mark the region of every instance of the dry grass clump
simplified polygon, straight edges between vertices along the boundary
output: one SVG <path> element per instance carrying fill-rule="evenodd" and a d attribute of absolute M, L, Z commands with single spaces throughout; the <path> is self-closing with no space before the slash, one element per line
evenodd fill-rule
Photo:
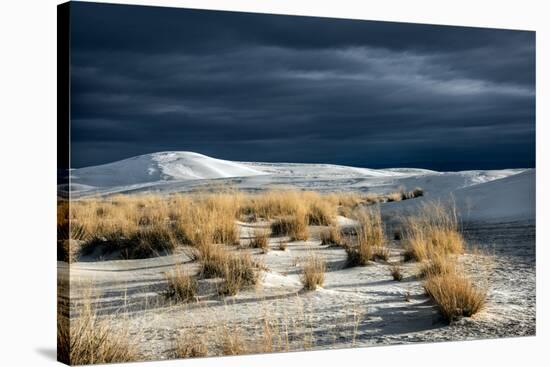
<path fill-rule="evenodd" d="M 231 331 L 227 325 L 224 329 L 222 344 L 222 353 L 225 355 L 240 355 L 246 353 L 245 345 L 243 340 L 241 334 L 235 326 Z"/>
<path fill-rule="evenodd" d="M 333 221 L 337 213 L 337 208 L 333 200 L 324 195 L 311 191 L 306 191 L 282 190 L 280 191 L 272 191 L 264 193 L 245 196 L 240 211 L 240 216 L 245 219 L 252 220 L 263 218 L 267 220 L 281 218 L 292 217 L 298 215 L 305 215 L 306 219 L 306 224 L 315 225 L 330 225 Z"/>
<path fill-rule="evenodd" d="M 270 191 L 259 194 L 248 195 L 245 199 L 240 211 L 242 215 L 251 216 L 255 218 L 263 218 L 267 220 L 283 216 L 292 216 L 298 209 L 298 207 L 305 205 L 300 192 L 289 190 L 282 190 L 278 191 Z"/>
<path fill-rule="evenodd" d="M 95 254 L 102 255 L 117 252 L 123 257 L 132 258 L 142 258 L 154 256 L 167 252 L 172 252 L 176 245 L 177 235 L 165 219 L 168 215 L 166 201 L 160 197 L 148 196 L 118 196 L 108 199 L 91 199 L 72 202 L 70 207 L 71 215 L 71 236 L 78 229 L 78 235 L 82 242 L 79 253 L 83 255 Z"/>
<path fill-rule="evenodd" d="M 426 292 L 437 305 L 445 320 L 452 322 L 461 317 L 469 317 L 480 311 L 484 307 L 488 290 L 481 288 L 477 288 L 465 274 L 465 270 L 458 266 L 458 258 L 454 255 L 464 253 L 465 242 L 460 232 L 455 207 L 445 206 L 438 202 L 424 204 L 417 217 L 407 219 L 407 227 L 406 236 L 407 246 L 405 254 L 405 260 L 415 260 L 420 261 L 418 276 L 425 278 L 423 286 Z"/>
<path fill-rule="evenodd" d="M 379 208 L 375 209 L 367 209 L 357 214 L 355 218 L 359 221 L 360 225 L 357 231 L 357 240 L 355 246 L 350 244 L 346 245 L 347 261 L 347 266 L 362 266 L 367 265 L 369 261 L 380 259 L 387 261 L 389 257 L 389 251 L 386 246 L 387 242 L 385 236 Z"/>
<path fill-rule="evenodd" d="M 415 188 L 411 191 L 407 192 L 403 191 L 402 194 L 402 200 L 405 200 L 420 197 L 424 195 L 424 192 L 422 188 L 416 187 L 418 188 Z"/>
<path fill-rule="evenodd" d="M 336 211 L 336 207 L 329 202 L 330 201 L 324 199 L 320 194 L 316 193 L 309 192 L 306 194 L 304 194 L 303 198 L 308 204 L 308 212 L 307 214 L 308 224 L 313 225 L 320 225 L 327 226 L 332 224 L 337 213 Z"/>
<path fill-rule="evenodd" d="M 263 229 L 256 229 L 254 232 L 254 236 L 249 245 L 250 247 L 255 248 L 261 249 L 263 253 L 267 253 L 269 250 L 269 233 L 267 230 Z"/>
<path fill-rule="evenodd" d="M 285 217 L 277 219 L 271 223 L 271 231 L 273 235 L 278 236 L 289 236 L 291 240 L 306 240 L 309 238 L 309 234 L 307 218 L 307 212 L 300 210 L 293 215 L 289 217 Z"/>
<path fill-rule="evenodd" d="M 213 243 L 238 244 L 240 235 L 235 221 L 242 198 L 242 194 L 234 193 L 212 194 L 159 196 L 155 195 L 117 196 L 111 198 L 74 201 L 71 206 L 71 228 L 78 228 L 79 234 L 86 235 L 81 251 L 85 255 L 99 251 L 100 255 L 117 252 L 127 258 L 140 258 L 156 256 L 160 254 L 173 252 L 180 244 L 190 244 L 198 247 Z"/>
<path fill-rule="evenodd" d="M 372 258 L 374 261 L 378 261 L 377 260 L 386 262 L 389 260 L 390 254 L 390 250 L 385 246 L 377 246 L 373 248 Z"/>
<path fill-rule="evenodd" d="M 100 319 L 92 308 L 91 303 L 88 301 L 79 308 L 79 315 L 76 317 L 71 317 L 70 324 L 67 317 L 58 313 L 58 359 L 63 362 L 68 364 L 75 365 L 115 363 L 135 361 L 139 359 L 139 355 L 135 344 L 131 342 L 130 335 L 128 329 L 114 327 L 114 320 L 110 319 Z"/>
<path fill-rule="evenodd" d="M 320 232 L 321 245 L 333 245 L 340 246 L 344 245 L 344 240 L 340 228 L 335 224 L 331 224 L 327 229 Z"/>
<path fill-rule="evenodd" d="M 222 277 L 224 273 L 224 268 L 225 264 L 229 261 L 230 255 L 228 251 L 221 245 L 204 245 L 198 249 L 197 256 L 197 260 L 199 260 L 201 264 L 200 270 L 199 272 L 201 277 L 207 278 L 211 278 Z"/>
<path fill-rule="evenodd" d="M 197 247 L 202 247 L 214 243 L 221 243 L 231 245 L 235 245 L 239 244 L 239 232 L 235 222 L 241 200 L 241 196 L 237 194 L 222 193 L 218 194 L 199 195 L 187 200 L 180 197 L 178 211 L 174 212 L 176 220 L 173 226 L 182 239 L 182 241 Z"/>
<path fill-rule="evenodd" d="M 259 281 L 259 266 L 253 262 L 249 253 L 231 253 L 226 250 L 220 245 L 209 245 L 199 250 L 198 259 L 201 263 L 201 267 L 200 274 L 207 278 L 221 277 L 223 279 L 220 285 L 219 293 L 225 295 L 235 295 L 241 288 L 256 285 Z"/>
<path fill-rule="evenodd" d="M 67 364 L 71 364 L 70 357 L 71 340 L 70 331 L 70 324 L 69 317 L 64 314 L 58 303 L 57 314 L 57 360 L 63 363 Z"/>
<path fill-rule="evenodd" d="M 219 289 L 219 293 L 225 295 L 236 295 L 242 288 L 256 285 L 259 281 L 259 274 L 257 265 L 252 260 L 250 254 L 246 253 L 242 253 L 240 254 L 234 254 L 230 255 L 226 263 L 223 264 L 222 273 L 223 280 Z"/>
<path fill-rule="evenodd" d="M 422 278 L 426 278 L 436 276 L 453 273 L 457 272 L 457 268 L 456 259 L 453 258 L 446 254 L 438 253 L 431 253 L 431 260 L 424 260 L 419 266 L 418 276 Z"/>
<path fill-rule="evenodd" d="M 207 342 L 204 338 L 200 336 L 195 333 L 185 333 L 177 338 L 175 342 L 175 346 L 174 350 L 176 358 L 190 358 L 203 357 L 207 356 L 209 351 Z"/>
<path fill-rule="evenodd" d="M 213 241 L 217 243 L 222 243 L 230 245 L 238 245 L 240 236 L 235 221 L 238 215 L 240 203 L 243 195 L 236 193 L 229 194 L 225 193 L 223 194 L 210 194 L 204 199 L 206 208 L 212 213 L 212 218 L 214 229 L 214 236 Z"/>
<path fill-rule="evenodd" d="M 167 289 L 164 293 L 166 297 L 174 300 L 177 302 L 186 302 L 195 300 L 198 289 L 198 284 L 196 279 L 190 275 L 179 266 L 177 266 L 174 271 L 165 274 L 167 282 Z"/>
<path fill-rule="evenodd" d="M 479 312 L 484 308 L 486 302 L 487 290 L 476 288 L 468 278 L 455 272 L 451 272 L 433 276 L 429 276 L 424 283 L 424 289 L 437 305 L 444 319 L 450 323 L 462 317 L 469 317 Z"/>
<path fill-rule="evenodd" d="M 385 246 L 387 241 L 385 237 L 383 224 L 379 207 L 373 209 L 370 208 L 362 211 L 356 214 L 355 219 L 359 221 L 360 225 L 359 231 L 370 246 L 375 247 L 380 247 Z"/>
<path fill-rule="evenodd" d="M 364 241 L 359 241 L 357 246 L 353 246 L 349 245 L 345 248 L 347 256 L 346 266 L 350 267 L 359 266 L 366 266 L 372 258 L 372 247 L 366 246 Z"/>
<path fill-rule="evenodd" d="M 385 196 L 385 201 L 388 202 L 401 201 L 403 197 L 402 193 L 400 192 L 392 192 L 394 193 L 390 193 Z"/>
<path fill-rule="evenodd" d="M 405 260 L 412 259 L 419 261 L 431 259 L 436 253 L 451 254 L 461 254 L 464 250 L 465 242 L 459 231 L 458 219 L 456 211 L 454 207 L 447 207 L 438 202 L 431 202 L 423 205 L 418 216 L 407 218 L 406 242 L 407 246 L 405 254 Z"/>
<path fill-rule="evenodd" d="M 323 259 L 316 255 L 311 254 L 305 260 L 303 267 L 302 272 L 300 279 L 303 285 L 305 290 L 315 290 L 319 286 L 323 286 L 325 277 L 326 265 Z"/>
<path fill-rule="evenodd" d="M 397 192 L 393 192 L 385 195 L 385 201 L 389 202 L 406 200 L 411 199 L 422 196 L 423 196 L 424 193 L 422 188 L 416 188 L 411 191 L 407 191 L 406 192 L 404 188 L 402 188 Z"/>
<path fill-rule="evenodd" d="M 399 264 L 392 264 L 390 267 L 390 273 L 394 281 L 402 281 L 403 277 L 403 275 L 401 267 Z"/>

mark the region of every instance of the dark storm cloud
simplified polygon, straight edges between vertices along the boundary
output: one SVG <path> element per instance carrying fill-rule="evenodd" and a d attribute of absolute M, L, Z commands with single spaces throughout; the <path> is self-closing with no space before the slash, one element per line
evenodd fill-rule
<path fill-rule="evenodd" d="M 221 158 L 237 160 L 323 162 L 375 167 L 408 165 L 448 170 L 471 168 L 535 166 L 535 36 L 532 32 L 346 20 L 82 3 L 72 3 L 72 163 L 74 167 L 104 163 L 134 155 L 163 150 L 190 150 Z"/>

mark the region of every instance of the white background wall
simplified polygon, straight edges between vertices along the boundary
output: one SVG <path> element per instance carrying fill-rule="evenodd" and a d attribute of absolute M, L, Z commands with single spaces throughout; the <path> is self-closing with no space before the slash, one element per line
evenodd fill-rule
<path fill-rule="evenodd" d="M 56 4 L 56 0 L 13 0 L 0 3 L 0 218 L 0 366 L 38 366 L 55 364 L 56 254 L 55 250 L 56 146 Z M 139 363 L 132 366 L 252 366 L 313 365 L 317 367 L 350 365 L 371 366 L 473 366 L 478 365 L 521 366 L 546 364 L 550 342 L 547 270 L 550 237 L 546 230 L 549 223 L 549 197 L 547 188 L 550 184 L 547 160 L 550 138 L 548 124 L 550 22 L 544 5 L 547 1 L 523 0 L 443 1 L 439 0 L 365 1 L 342 0 L 326 2 L 318 0 L 199 0 L 131 1 L 110 2 L 160 5 L 287 14 L 328 16 L 334 17 L 537 30 L 537 289 L 537 337 L 355 349 L 180 361 Z"/>

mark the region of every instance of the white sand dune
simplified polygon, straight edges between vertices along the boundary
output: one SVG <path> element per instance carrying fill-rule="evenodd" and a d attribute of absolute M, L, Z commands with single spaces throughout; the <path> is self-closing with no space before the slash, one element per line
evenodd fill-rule
<path fill-rule="evenodd" d="M 535 193 L 536 173 L 535 169 L 529 169 L 524 172 L 482 184 L 472 186 L 455 191 L 454 196 L 456 201 L 460 206 L 464 219 L 469 220 L 498 221 L 502 222 L 512 220 L 535 220 L 536 202 Z"/>
<path fill-rule="evenodd" d="M 71 182 L 96 187 L 109 187 L 131 185 L 163 181 L 180 180 L 214 179 L 218 178 L 241 177 L 260 175 L 265 173 L 240 163 L 217 159 L 193 152 L 158 152 L 160 153 L 147 154 L 107 164 L 71 170 Z"/>
<path fill-rule="evenodd" d="M 412 178 L 411 181 L 426 190 L 426 195 L 421 198 L 399 202 L 387 203 L 382 206 L 383 213 L 388 217 L 395 217 L 401 214 L 414 213 L 425 201 L 438 201 L 451 204 L 455 206 L 462 220 L 466 222 L 474 221 L 493 222 L 535 221 L 535 193 L 536 169 L 527 170 L 473 171 L 451 173 L 446 173 L 433 176 Z"/>

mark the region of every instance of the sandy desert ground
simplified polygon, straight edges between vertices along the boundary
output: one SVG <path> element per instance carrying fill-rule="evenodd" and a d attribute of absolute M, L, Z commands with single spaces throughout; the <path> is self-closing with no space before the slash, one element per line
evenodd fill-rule
<path fill-rule="evenodd" d="M 268 253 L 245 247 L 258 228 L 269 228 L 269 221 L 237 222 L 242 246 L 228 247 L 230 251 L 249 252 L 255 260 L 263 264 L 259 285 L 252 289 L 245 289 L 232 296 L 221 296 L 216 293 L 217 279 L 199 279 L 197 302 L 174 303 L 161 294 L 166 288 L 165 273 L 180 265 L 191 274 L 197 274 L 198 265 L 184 246 L 173 254 L 143 259 L 122 260 L 89 256 L 72 263 L 58 262 L 59 279 L 70 278 L 71 313 L 76 317 L 78 302 L 93 293 L 95 309 L 101 317 L 109 317 L 115 327 L 128 327 L 132 338 L 138 341 L 140 359 L 173 359 L 176 340 L 187 334 L 203 337 L 209 346 L 208 355 L 223 355 L 222 336 L 226 334 L 239 335 L 245 345 L 254 346 L 246 352 L 261 352 L 348 347 L 535 335 L 535 284 L 535 169 L 519 170 L 440 172 L 418 169 L 388 169 L 378 170 L 318 164 L 253 163 L 223 161 L 194 153 L 168 152 L 141 156 L 106 165 L 73 170 L 71 174 L 71 198 L 81 200 L 94 196 L 107 197 L 112 194 L 133 195 L 143 193 L 165 194 L 229 186 L 243 192 L 257 192 L 276 189 L 310 190 L 325 193 L 333 192 L 384 193 L 421 187 L 424 193 L 423 197 L 379 204 L 391 254 L 387 261 L 373 261 L 366 266 L 346 267 L 346 250 L 341 247 L 321 244 L 320 235 L 324 226 L 309 226 L 310 238 L 305 241 L 292 241 L 286 236 L 270 236 Z M 415 213 L 423 202 L 451 201 L 457 209 L 467 249 L 459 260 L 476 281 L 488 283 L 487 306 L 478 314 L 449 324 L 443 320 L 436 306 L 426 294 L 415 262 L 402 262 L 403 281 L 394 281 L 390 273 L 391 263 L 402 261 L 404 249 L 403 240 L 393 236 L 404 217 Z M 303 262 L 313 252 L 326 260 L 325 285 L 313 291 L 304 291 L 300 278 Z M 357 225 L 353 219 L 338 215 L 337 224 L 344 231 Z M 281 242 L 288 243 L 286 250 L 278 249 Z"/>

